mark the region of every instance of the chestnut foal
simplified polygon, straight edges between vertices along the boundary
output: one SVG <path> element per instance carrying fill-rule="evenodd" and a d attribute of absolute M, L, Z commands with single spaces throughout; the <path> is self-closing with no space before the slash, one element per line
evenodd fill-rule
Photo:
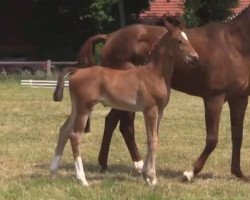
<path fill-rule="evenodd" d="M 142 173 L 145 181 L 150 185 L 156 185 L 156 175 L 155 164 L 156 150 L 158 143 L 158 133 L 160 122 L 164 109 L 168 102 L 170 94 L 170 81 L 177 59 L 189 64 L 198 59 L 198 55 L 190 44 L 186 35 L 183 31 L 167 22 L 164 22 L 168 32 L 157 41 L 153 49 L 148 56 L 148 62 L 145 66 L 128 70 L 118 70 L 94 66 L 90 68 L 80 69 L 76 69 L 74 74 L 70 76 L 69 83 L 69 87 L 72 106 L 71 114 L 63 125 L 60 130 L 60 138 L 69 137 L 71 144 L 75 162 L 76 178 L 86 187 L 88 183 L 86 179 L 80 154 L 80 136 L 86 125 L 88 117 L 96 104 L 101 103 L 117 109 L 129 111 L 143 111 L 147 135 L 147 154 L 145 162 L 143 166 Z M 58 168 L 61 157 L 56 148 L 55 156 L 50 167 L 52 177 L 54 176 Z M 58 146 L 60 146 L 60 140 L 58 140 Z M 192 67 L 189 65 L 183 65 L 187 67 Z"/>

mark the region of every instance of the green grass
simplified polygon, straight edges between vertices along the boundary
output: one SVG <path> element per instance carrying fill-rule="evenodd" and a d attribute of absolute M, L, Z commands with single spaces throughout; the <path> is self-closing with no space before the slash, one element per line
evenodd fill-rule
<path fill-rule="evenodd" d="M 145 185 L 143 178 L 134 172 L 132 162 L 120 133 L 116 131 L 112 141 L 109 159 L 109 172 L 105 174 L 99 174 L 100 167 L 96 164 L 103 131 L 104 119 L 110 109 L 97 106 L 93 113 L 92 134 L 83 135 L 82 153 L 87 179 L 90 184 L 90 188 L 84 188 L 75 181 L 73 162 L 70 146 L 67 144 L 58 177 L 52 181 L 49 176 L 49 165 L 52 158 L 57 140 L 58 131 L 60 126 L 65 120 L 70 110 L 70 103 L 67 91 L 62 103 L 56 103 L 52 101 L 52 89 L 37 89 L 25 87 L 21 87 L 19 81 L 6 79 L 1 79 L 0 86 L 0 200 L 44 200 L 65 199 L 69 200 L 82 199 L 139 199 L 143 200 L 166 199 L 181 199 L 185 200 L 202 199 L 250 199 L 249 184 L 239 180 L 230 174 L 231 148 L 229 114 L 228 107 L 225 103 L 222 116 L 218 146 L 207 162 L 202 172 L 192 183 L 181 183 L 182 172 L 191 168 L 192 164 L 204 148 L 205 134 L 203 103 L 201 99 L 177 92 L 172 90 L 170 102 L 165 111 L 160 130 L 160 142 L 157 159 L 158 186 L 152 188 Z M 138 113 L 136 117 L 136 138 L 141 154 L 145 157 L 146 147 L 146 137 L 142 114 Z M 242 168 L 246 175 L 250 175 L 250 134 L 245 134 L 242 150 Z M 244 132 L 248 133 L 250 129 L 250 113 L 246 113 Z"/>

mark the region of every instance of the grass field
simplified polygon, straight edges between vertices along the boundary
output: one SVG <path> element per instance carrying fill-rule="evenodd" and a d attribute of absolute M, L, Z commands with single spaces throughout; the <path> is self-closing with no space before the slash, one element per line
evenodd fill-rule
<path fill-rule="evenodd" d="M 70 103 L 67 91 L 63 103 L 56 103 L 52 101 L 52 89 L 38 89 L 21 87 L 19 82 L 7 79 L 0 81 L 0 200 L 44 200 L 105 199 L 115 199 L 119 200 L 132 199 L 181 199 L 185 200 L 194 199 L 250 199 L 250 185 L 236 178 L 230 174 L 231 151 L 230 127 L 228 105 L 224 106 L 221 122 L 218 146 L 207 162 L 202 172 L 192 183 L 181 183 L 182 172 L 191 168 L 192 164 L 204 148 L 205 134 L 203 103 L 201 99 L 174 91 L 172 93 L 169 105 L 165 111 L 160 130 L 160 143 L 157 160 L 158 185 L 152 188 L 144 184 L 143 178 L 134 172 L 131 160 L 120 133 L 116 131 L 112 141 L 109 159 L 109 172 L 105 174 L 99 174 L 100 167 L 96 164 L 101 141 L 105 116 L 109 109 L 98 105 L 93 112 L 92 134 L 83 135 L 82 154 L 85 165 L 87 179 L 90 184 L 90 188 L 84 188 L 75 181 L 73 161 L 69 144 L 66 146 L 62 163 L 58 176 L 54 181 L 49 178 L 49 165 L 53 155 L 58 133 L 59 127 L 64 121 L 69 112 Z M 245 134 L 242 150 L 242 168 L 246 175 L 250 175 L 250 114 L 249 111 L 246 115 L 244 130 Z M 143 116 L 139 113 L 136 117 L 136 139 L 141 152 L 144 157 L 146 150 L 146 139 Z"/>

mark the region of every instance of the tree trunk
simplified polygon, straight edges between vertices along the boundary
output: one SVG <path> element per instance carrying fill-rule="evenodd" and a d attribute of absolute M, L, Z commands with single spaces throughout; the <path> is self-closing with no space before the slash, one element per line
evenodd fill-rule
<path fill-rule="evenodd" d="M 118 0 L 119 14 L 120 22 L 120 26 L 123 27 L 125 26 L 125 15 L 124 8 L 124 4 L 123 0 Z"/>

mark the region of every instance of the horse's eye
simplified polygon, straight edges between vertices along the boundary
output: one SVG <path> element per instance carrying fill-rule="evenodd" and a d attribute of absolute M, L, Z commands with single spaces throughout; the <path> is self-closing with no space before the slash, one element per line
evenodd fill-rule
<path fill-rule="evenodd" d="M 178 43 L 181 44 L 182 44 L 182 40 L 178 40 Z"/>

